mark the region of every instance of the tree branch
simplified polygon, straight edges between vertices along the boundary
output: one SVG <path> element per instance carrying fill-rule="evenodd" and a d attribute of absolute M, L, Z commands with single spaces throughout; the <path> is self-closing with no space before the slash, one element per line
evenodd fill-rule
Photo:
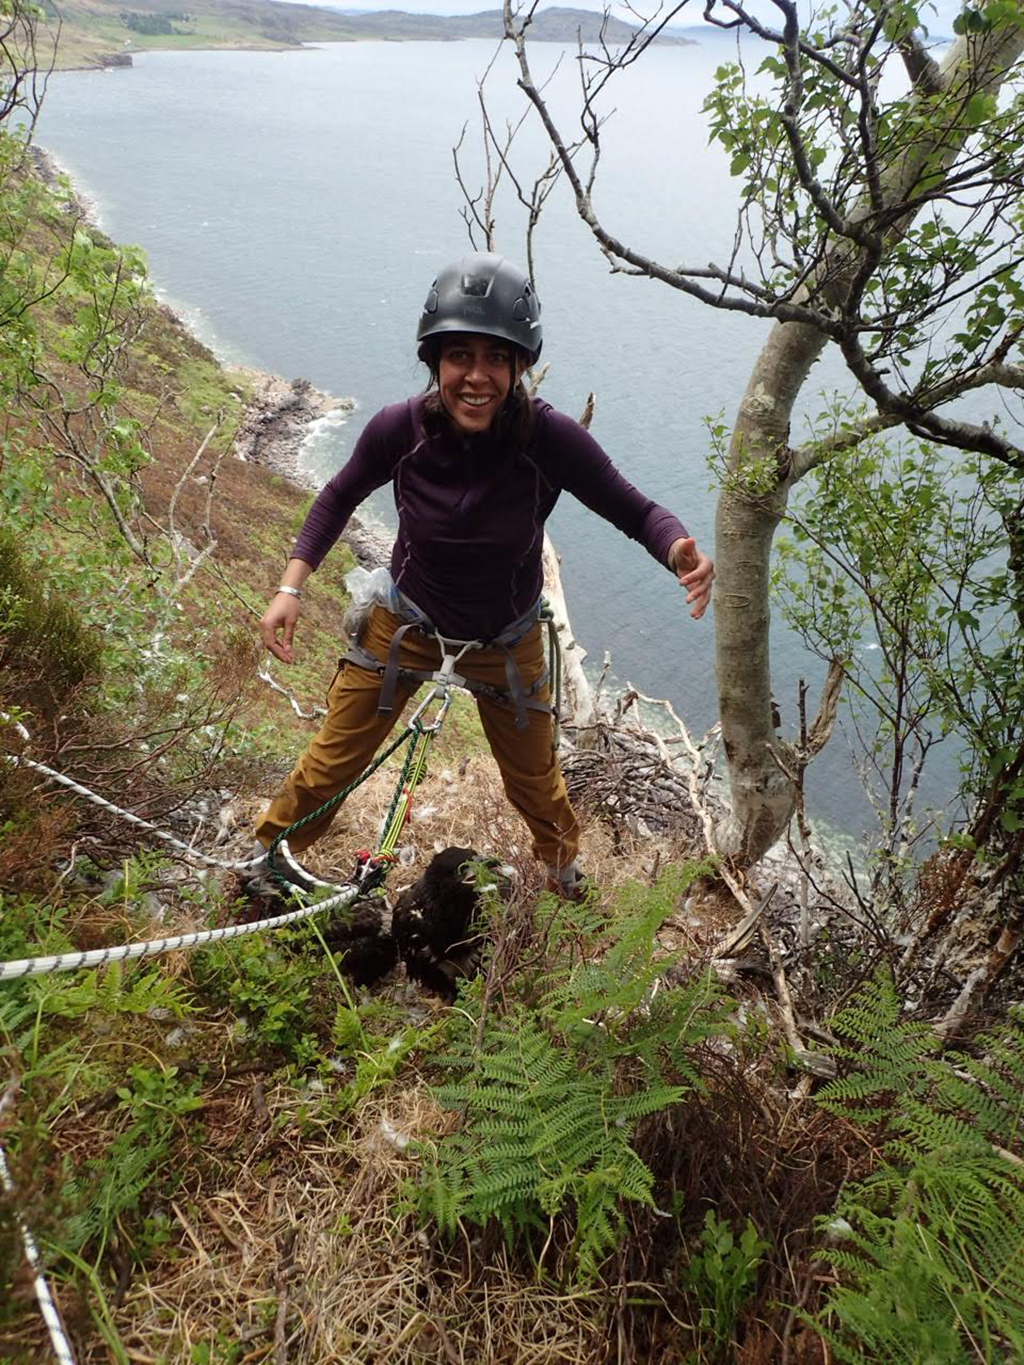
<path fill-rule="evenodd" d="M 915 89 L 926 95 L 936 95 L 941 93 L 942 87 L 940 66 L 928 53 L 921 39 L 917 33 L 909 31 L 900 38 L 898 45 L 906 70 Z"/>
<path fill-rule="evenodd" d="M 533 79 L 526 49 L 524 23 L 517 26 L 511 0 L 505 0 L 504 9 L 506 35 L 514 46 L 520 70 L 519 86 L 537 111 L 576 199 L 577 212 L 612 262 L 624 261 L 649 277 L 656 279 L 711 306 L 727 311 L 737 311 L 752 316 L 801 323 L 831 334 L 834 324 L 826 315 L 806 306 L 778 300 L 761 303 L 746 297 L 725 296 L 704 288 L 686 274 L 668 267 L 630 248 L 605 229 L 595 213 L 588 187 L 584 185 L 574 163 L 573 155 L 555 123 L 546 102 Z M 741 282 L 732 277 L 728 282 L 739 288 Z M 711 276 L 721 281 L 724 271 Z"/>
<path fill-rule="evenodd" d="M 894 416 L 915 434 L 938 440 L 946 445 L 991 456 L 1015 469 L 1024 470 L 1024 450 L 1002 437 L 989 426 L 944 418 L 909 396 L 899 395 L 886 385 L 881 375 L 870 363 L 856 337 L 847 334 L 841 338 L 840 345 L 847 365 L 865 391 L 883 413 Z"/>

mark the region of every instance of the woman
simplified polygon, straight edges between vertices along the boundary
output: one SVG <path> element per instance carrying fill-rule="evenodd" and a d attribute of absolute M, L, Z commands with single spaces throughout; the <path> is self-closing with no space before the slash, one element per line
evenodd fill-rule
<path fill-rule="evenodd" d="M 326 722 L 257 826 L 258 841 L 267 848 L 278 833 L 322 804 L 365 769 L 418 684 L 402 670 L 431 672 L 441 663 L 435 630 L 446 638 L 483 644 L 463 655 L 458 670 L 476 689 L 481 721 L 509 798 L 531 830 L 535 855 L 545 863 L 550 890 L 577 897 L 584 883 L 576 862 L 580 832 L 552 746 L 550 702 L 538 615 L 544 523 L 563 488 L 640 543 L 679 578 L 696 619 L 704 615 L 711 593 L 714 567 L 672 513 L 645 498 L 622 477 L 597 443 L 578 424 L 526 394 L 521 377 L 541 354 L 540 304 L 527 275 L 499 256 L 475 253 L 442 270 L 428 294 L 417 332 L 419 358 L 430 368 L 428 393 L 382 410 L 367 424 L 348 463 L 328 482 L 311 509 L 260 629 L 266 647 L 286 664 L 290 662 L 303 585 L 338 537 L 355 508 L 377 487 L 393 482 L 399 525 L 390 568 L 395 591 L 374 610 L 330 688 Z M 298 831 L 289 844 L 299 854 L 325 831 L 330 815 Z"/>

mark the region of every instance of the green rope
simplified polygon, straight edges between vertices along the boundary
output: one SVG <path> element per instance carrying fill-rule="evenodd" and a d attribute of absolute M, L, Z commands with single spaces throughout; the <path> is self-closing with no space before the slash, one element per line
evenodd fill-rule
<path fill-rule="evenodd" d="M 383 833 L 379 851 L 391 853 L 394 842 L 404 822 L 404 816 L 398 830 L 392 832 L 392 825 L 415 758 L 418 746 L 424 744 L 421 752 L 425 755 L 429 737 L 417 726 L 401 773 L 392 800 L 383 828 Z M 411 792 L 422 776 L 423 762 L 413 780 L 409 782 L 409 793 L 411 798 Z"/>
<path fill-rule="evenodd" d="M 291 835 L 327 813 L 345 800 L 347 796 L 369 778 L 410 736 L 414 736 L 414 744 L 409 748 L 414 749 L 417 736 L 412 727 L 406 727 L 400 736 L 386 749 L 353 781 L 322 805 L 308 815 L 295 822 L 275 837 L 268 849 L 268 865 L 272 875 L 280 884 L 290 890 L 294 890 L 293 885 L 276 870 L 274 856 L 279 845 Z M 410 763 L 407 757 L 406 770 Z"/>
<path fill-rule="evenodd" d="M 539 615 L 539 620 L 546 625 L 548 638 L 548 669 L 552 691 L 552 750 L 557 755 L 560 738 L 560 725 L 563 685 L 561 647 L 553 610 L 547 599 L 542 599 Z"/>
<path fill-rule="evenodd" d="M 275 880 L 290 892 L 295 888 L 275 867 L 276 848 L 291 835 L 332 810 L 365 781 L 408 739 L 412 738 L 384 825 L 379 851 L 390 855 L 407 818 L 413 791 L 425 773 L 427 752 L 436 731 L 424 731 L 415 721 L 353 781 L 317 809 L 291 825 L 275 837 L 268 849 L 268 867 Z M 557 753 L 559 741 L 562 692 L 562 661 L 557 629 L 550 604 L 545 599 L 540 607 L 539 620 L 546 625 L 548 634 L 549 670 L 553 690 L 552 733 L 552 748 Z M 396 815 L 406 789 L 408 800 L 400 821 L 395 828 Z"/>

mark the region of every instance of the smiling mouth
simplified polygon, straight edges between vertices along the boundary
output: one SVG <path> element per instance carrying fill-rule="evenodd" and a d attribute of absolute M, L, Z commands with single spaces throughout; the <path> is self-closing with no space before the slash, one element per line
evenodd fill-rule
<path fill-rule="evenodd" d="M 494 396 L 488 396 L 466 395 L 459 395 L 460 401 L 468 406 L 476 408 L 482 408 L 490 404 L 494 401 Z"/>

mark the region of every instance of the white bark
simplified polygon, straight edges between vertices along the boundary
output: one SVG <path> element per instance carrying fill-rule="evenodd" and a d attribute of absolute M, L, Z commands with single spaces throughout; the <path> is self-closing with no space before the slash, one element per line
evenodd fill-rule
<path fill-rule="evenodd" d="M 582 729 L 593 725 L 598 717 L 591 689 L 583 668 L 586 652 L 576 641 L 571 627 L 560 576 L 559 558 L 549 537 L 545 532 L 543 550 L 544 593 L 551 607 L 561 646 L 563 678 L 563 721 Z"/>
<path fill-rule="evenodd" d="M 773 723 L 769 649 L 769 569 L 772 540 L 794 480 L 814 464 L 808 459 L 795 471 L 788 458 L 789 429 L 794 402 L 828 338 L 823 332 L 799 322 L 777 323 L 756 363 L 738 414 L 729 453 L 727 481 L 719 500 L 717 523 L 716 646 L 722 729 L 732 794 L 732 810 L 716 832 L 719 851 L 747 866 L 758 859 L 784 833 L 794 807 L 794 791 L 771 751 L 785 757 Z M 931 176 L 954 162 L 970 130 L 970 121 L 962 116 L 965 103 L 979 90 L 995 94 L 1024 49 L 1024 32 L 1015 27 L 984 36 L 958 39 L 922 96 L 934 118 L 937 100 L 944 99 L 948 113 L 941 130 L 918 138 L 913 149 L 881 177 L 884 202 L 895 206 L 907 200 L 926 169 Z M 860 252 L 849 241 L 825 262 L 832 297 L 839 300 L 848 288 L 860 263 Z M 764 461 L 777 464 L 777 480 L 770 492 L 757 495 L 748 490 L 765 487 Z M 890 248 L 908 228 L 913 216 L 909 212 L 890 230 L 885 245 Z"/>
<path fill-rule="evenodd" d="M 769 751 L 781 746 L 773 724 L 769 643 L 769 580 L 772 539 L 787 502 L 788 483 L 782 478 L 771 493 L 758 497 L 741 486 L 745 472 L 761 459 L 785 459 L 792 406 L 827 339 L 821 333 L 800 324 L 779 324 L 774 328 L 754 368 L 737 417 L 729 456 L 729 479 L 719 498 L 716 522 L 716 652 L 720 714 L 733 806 L 715 833 L 718 851 L 746 866 L 755 861 L 782 835 L 792 814 L 795 796 L 793 786 Z"/>

